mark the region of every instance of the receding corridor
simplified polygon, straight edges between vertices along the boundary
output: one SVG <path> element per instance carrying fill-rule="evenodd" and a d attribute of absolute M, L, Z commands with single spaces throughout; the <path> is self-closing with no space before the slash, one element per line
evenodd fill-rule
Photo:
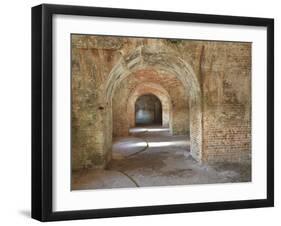
<path fill-rule="evenodd" d="M 243 173 L 248 166 L 246 165 L 237 166 L 236 164 L 220 165 L 201 165 L 192 158 L 189 151 L 189 145 L 188 136 L 183 135 L 175 136 L 171 135 L 168 128 L 157 126 L 149 126 L 145 127 L 130 128 L 130 136 L 125 138 L 119 138 L 114 140 L 112 155 L 112 159 L 105 169 L 87 169 L 78 171 L 73 174 L 72 189 L 97 189 L 129 187 L 139 187 L 169 185 L 185 185 L 192 184 L 221 183 L 241 181 L 248 181 L 251 175 Z"/>

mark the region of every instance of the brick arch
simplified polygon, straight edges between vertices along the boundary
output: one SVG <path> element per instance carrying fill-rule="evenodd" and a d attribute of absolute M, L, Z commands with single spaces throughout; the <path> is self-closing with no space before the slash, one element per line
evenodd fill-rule
<path fill-rule="evenodd" d="M 119 85 L 121 81 L 134 72 L 148 68 L 152 68 L 156 71 L 163 72 L 175 75 L 180 82 L 189 90 L 189 95 L 194 98 L 199 97 L 201 100 L 201 90 L 199 82 L 195 73 L 190 65 L 186 62 L 174 51 L 159 47 L 160 48 L 152 48 L 149 46 L 141 46 L 127 56 L 121 56 L 119 61 L 112 69 L 109 75 L 106 86 L 105 93 L 107 100 L 110 100 L 115 90 Z"/>
<path fill-rule="evenodd" d="M 162 125 L 165 126 L 169 126 L 171 114 L 170 114 L 172 109 L 171 106 L 171 100 L 169 95 L 167 91 L 160 85 L 155 83 L 147 82 L 146 83 L 142 83 L 137 86 L 136 87 L 130 94 L 127 102 L 128 102 L 127 108 L 128 120 L 129 127 L 134 127 L 135 125 L 135 103 L 138 98 L 143 95 L 148 94 L 152 94 L 156 96 L 160 101 L 162 105 Z"/>
<path fill-rule="evenodd" d="M 177 52 L 171 50 L 160 46 L 155 47 L 147 46 L 141 46 L 134 50 L 127 56 L 121 56 L 119 61 L 112 69 L 109 75 L 105 89 L 105 95 L 107 102 L 111 102 L 115 90 L 123 79 L 124 79 L 135 71 L 147 68 L 152 68 L 160 73 L 165 72 L 165 73 L 174 74 L 176 77 L 182 84 L 188 92 L 190 109 L 190 148 L 192 156 L 198 161 L 201 162 L 203 153 L 202 148 L 202 103 L 200 83 L 194 71 L 190 65 L 179 56 Z"/>

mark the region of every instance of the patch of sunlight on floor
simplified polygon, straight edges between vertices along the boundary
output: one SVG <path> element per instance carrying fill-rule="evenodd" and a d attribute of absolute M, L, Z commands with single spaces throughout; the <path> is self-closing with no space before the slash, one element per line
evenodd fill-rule
<path fill-rule="evenodd" d="M 165 131 L 169 131 L 169 128 L 147 128 L 147 131 L 150 132 L 158 132 Z"/>
<path fill-rule="evenodd" d="M 169 131 L 169 128 L 167 127 L 156 128 L 146 127 L 138 127 L 136 128 L 130 128 L 129 131 L 134 133 L 145 132 L 160 132 Z"/>
<path fill-rule="evenodd" d="M 127 147 L 142 147 L 147 145 L 147 143 L 145 142 L 138 142 L 136 143 L 126 144 Z"/>
<path fill-rule="evenodd" d="M 148 142 L 149 147 L 158 147 L 173 146 L 177 146 L 188 145 L 189 143 L 189 141 L 187 141 L 181 140 L 183 141 L 165 141 L 161 142 L 163 141 L 157 142 Z"/>
<path fill-rule="evenodd" d="M 122 148 L 122 147 L 127 148 L 142 147 L 147 145 L 147 143 L 143 141 L 144 142 L 134 142 L 136 143 L 130 142 L 121 142 L 113 145 L 115 145 L 115 147 Z"/>

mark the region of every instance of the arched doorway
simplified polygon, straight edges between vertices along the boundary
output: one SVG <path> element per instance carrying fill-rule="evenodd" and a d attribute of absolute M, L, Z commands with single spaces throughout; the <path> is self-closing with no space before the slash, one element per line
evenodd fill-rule
<path fill-rule="evenodd" d="M 193 69 L 190 64 L 182 59 L 174 50 L 159 47 L 157 48 L 150 48 L 149 46 L 143 45 L 138 48 L 126 56 L 127 57 L 122 56 L 119 62 L 114 66 L 109 74 L 105 91 L 106 102 L 112 103 L 112 97 L 116 89 L 124 78 L 130 75 L 135 71 L 149 68 L 157 71 L 160 73 L 164 72 L 165 73 L 174 74 L 184 87 L 189 97 L 189 112 L 190 140 L 190 152 L 194 159 L 201 163 L 204 154 L 202 138 L 202 121 L 203 117 L 202 110 L 202 96 L 200 83 Z M 109 116 L 113 115 L 110 108 L 109 112 Z M 112 127 L 108 127 L 109 131 L 111 131 Z M 111 120 L 113 119 L 109 117 L 107 121 Z"/>
<path fill-rule="evenodd" d="M 172 110 L 170 97 L 168 92 L 160 85 L 155 83 L 147 82 L 138 85 L 129 95 L 127 107 L 128 122 L 128 126 L 127 130 L 132 127 L 136 127 L 135 120 L 135 103 L 138 98 L 143 95 L 148 94 L 152 94 L 154 95 L 160 100 L 162 108 L 162 126 L 171 128 L 170 123 L 172 115 L 171 114 Z"/>
<path fill-rule="evenodd" d="M 162 106 L 161 102 L 155 95 L 151 94 L 141 95 L 136 101 L 135 104 L 135 123 L 137 126 L 146 125 L 162 125 Z"/>

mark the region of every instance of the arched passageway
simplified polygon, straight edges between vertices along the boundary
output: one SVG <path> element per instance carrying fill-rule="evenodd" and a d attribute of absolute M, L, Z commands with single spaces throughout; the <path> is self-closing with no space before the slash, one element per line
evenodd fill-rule
<path fill-rule="evenodd" d="M 135 104 L 135 123 L 137 126 L 144 125 L 162 125 L 162 105 L 160 101 L 155 95 L 151 94 L 141 95 L 136 101 Z"/>
<path fill-rule="evenodd" d="M 131 128 L 136 126 L 135 121 L 136 123 L 135 116 L 135 103 L 138 98 L 143 95 L 151 94 L 155 96 L 160 100 L 162 109 L 162 126 L 171 128 L 172 110 L 171 102 L 171 98 L 169 94 L 160 84 L 149 82 L 142 82 L 135 87 L 131 93 L 129 93 L 129 97 L 127 101 L 127 114 L 128 124 L 127 131 Z"/>
<path fill-rule="evenodd" d="M 160 74 L 170 74 L 174 75 L 184 88 L 189 98 L 189 107 L 190 147 L 190 151 L 194 159 L 201 163 L 202 157 L 202 116 L 201 89 L 196 75 L 190 65 L 186 62 L 175 52 L 169 49 L 161 49 L 161 45 L 159 48 L 150 48 L 146 46 L 141 46 L 131 53 L 125 58 L 121 58 L 118 64 L 115 65 L 109 75 L 109 78 L 107 83 L 105 96 L 107 97 L 107 102 L 112 103 L 112 99 L 116 90 L 125 78 L 132 75 L 135 72 L 141 70 L 152 69 L 156 71 Z M 169 64 L 165 63 L 169 61 Z M 172 121 L 175 121 L 174 117 Z M 113 123 L 114 125 L 114 118 Z"/>

